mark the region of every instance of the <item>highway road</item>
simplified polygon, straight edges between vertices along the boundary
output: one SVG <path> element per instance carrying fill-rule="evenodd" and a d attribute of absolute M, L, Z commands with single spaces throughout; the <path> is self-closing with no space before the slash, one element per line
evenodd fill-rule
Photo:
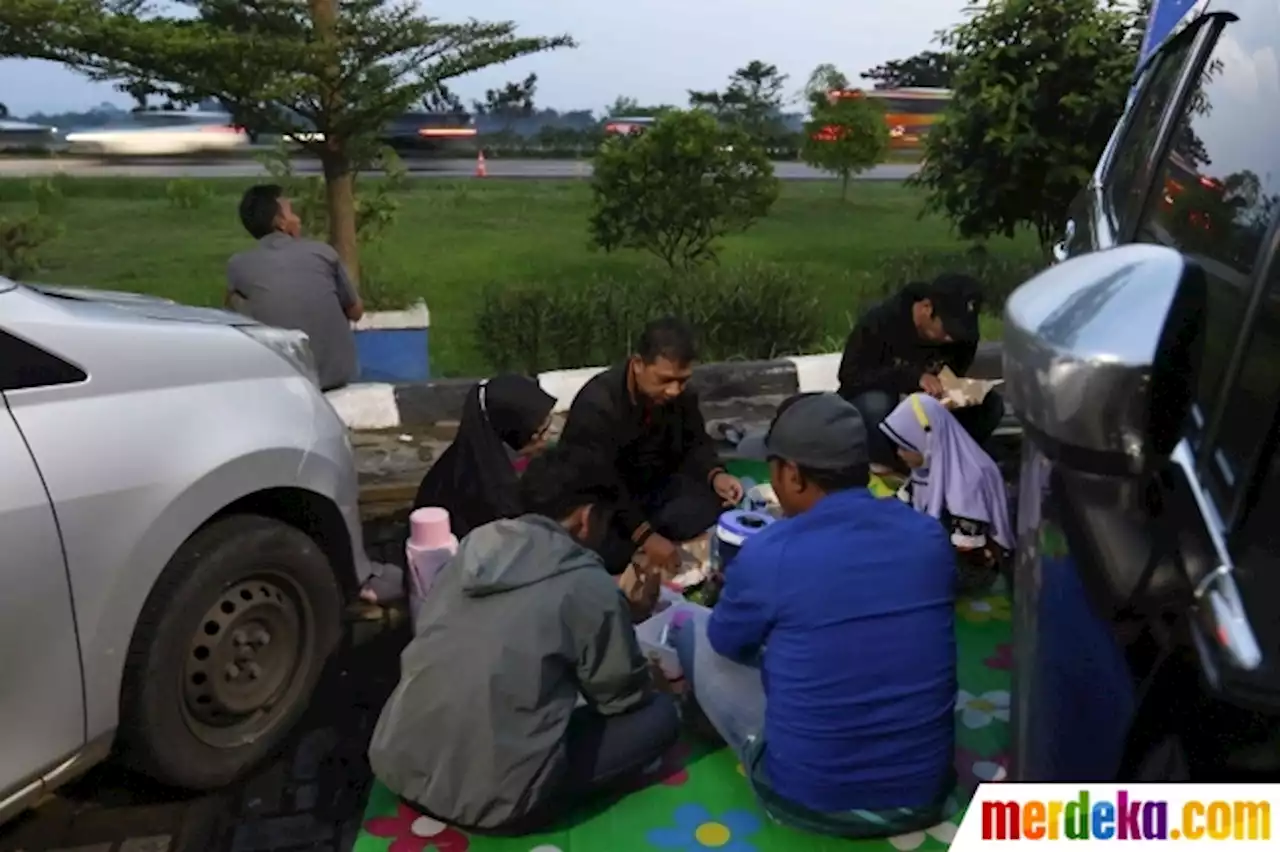
<path fill-rule="evenodd" d="M 164 160 L 103 160 L 60 158 L 0 158 L 0 178 L 37 176 L 60 172 L 84 177 L 224 178 L 265 176 L 267 172 L 258 162 L 251 160 L 230 161 Z M 560 179 L 585 178 L 591 175 L 590 163 L 583 161 L 490 158 L 487 163 L 487 176 L 497 178 Z M 406 161 L 412 177 L 457 179 L 475 175 L 475 162 L 468 160 Z M 776 175 L 782 180 L 810 180 L 831 179 L 830 175 L 797 162 L 775 162 Z M 915 164 L 886 164 L 873 168 L 859 177 L 865 180 L 903 180 L 918 170 Z M 296 165 L 298 173 L 319 173 L 319 164 L 312 160 L 299 160 Z"/>

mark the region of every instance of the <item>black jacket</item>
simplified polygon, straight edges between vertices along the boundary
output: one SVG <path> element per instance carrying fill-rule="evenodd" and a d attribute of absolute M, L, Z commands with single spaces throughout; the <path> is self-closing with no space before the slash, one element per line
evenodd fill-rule
<path fill-rule="evenodd" d="M 936 374 L 946 365 L 958 376 L 965 376 L 976 356 L 977 341 L 935 344 L 921 340 L 912 317 L 912 307 L 916 300 L 915 294 L 905 290 L 868 309 L 858 320 L 847 339 L 838 373 L 840 395 L 848 400 L 868 391 L 882 391 L 894 394 L 906 394 L 918 390 L 920 377 L 926 372 Z"/>
<path fill-rule="evenodd" d="M 624 363 L 606 370 L 588 381 L 574 399 L 560 440 L 567 444 L 587 447 L 597 452 L 603 461 L 610 464 L 618 477 L 620 519 L 634 537 L 643 532 L 648 520 L 637 498 L 655 491 L 673 474 L 681 473 L 705 482 L 722 468 L 699 408 L 697 395 L 688 389 L 668 405 L 654 406 L 633 397 L 628 381 L 628 365 Z"/>

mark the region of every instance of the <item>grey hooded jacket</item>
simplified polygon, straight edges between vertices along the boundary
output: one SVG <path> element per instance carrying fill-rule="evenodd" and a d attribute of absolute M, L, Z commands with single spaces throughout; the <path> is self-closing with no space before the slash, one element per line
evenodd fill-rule
<path fill-rule="evenodd" d="M 373 772 L 388 788 L 438 819 L 466 828 L 495 828 L 536 811 L 556 794 L 566 766 L 565 732 L 580 693 L 600 714 L 618 714 L 643 703 L 651 688 L 647 667 L 634 634 L 624 597 L 596 554 L 578 544 L 560 524 L 540 516 L 528 515 L 480 526 L 462 540 L 457 555 L 440 571 L 421 611 L 417 633 L 402 654 L 400 682 L 381 713 L 368 753 Z"/>

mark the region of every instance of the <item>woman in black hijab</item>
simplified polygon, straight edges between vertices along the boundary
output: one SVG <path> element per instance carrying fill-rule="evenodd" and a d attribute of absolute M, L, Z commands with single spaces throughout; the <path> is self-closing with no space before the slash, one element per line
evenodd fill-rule
<path fill-rule="evenodd" d="M 475 528 L 500 518 L 523 514 L 518 493 L 518 480 L 514 465 L 516 456 L 537 447 L 545 432 L 556 399 L 539 387 L 535 379 L 514 375 L 502 375 L 481 382 L 467 394 L 456 439 L 430 469 L 420 484 L 413 507 L 438 506 L 449 511 L 453 533 L 460 539 Z"/>

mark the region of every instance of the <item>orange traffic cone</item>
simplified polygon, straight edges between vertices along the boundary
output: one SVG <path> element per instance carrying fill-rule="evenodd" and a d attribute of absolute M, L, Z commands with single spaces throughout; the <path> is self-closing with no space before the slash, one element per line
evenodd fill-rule
<path fill-rule="evenodd" d="M 478 178 L 482 178 L 487 176 L 487 171 L 484 153 L 480 150 L 477 157 L 475 175 Z"/>

